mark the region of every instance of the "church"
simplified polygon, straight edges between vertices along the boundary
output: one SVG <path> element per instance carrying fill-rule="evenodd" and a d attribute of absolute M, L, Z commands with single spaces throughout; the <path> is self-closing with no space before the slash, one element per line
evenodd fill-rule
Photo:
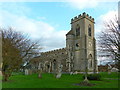
<path fill-rule="evenodd" d="M 36 57 L 31 60 L 32 64 L 31 64 L 33 69 L 39 69 L 43 71 L 44 72 L 57 72 L 61 70 L 61 72 L 85 72 L 86 68 L 88 72 L 96 72 L 97 70 L 97 64 L 96 47 L 96 41 L 94 35 L 94 27 L 95 21 L 94 23 L 94 18 L 93 18 L 84 12 L 85 13 L 80 14 L 80 15 L 75 17 L 71 19 L 71 27 L 70 31 L 66 34 L 66 47 L 64 48 L 59 49 L 51 51 L 41 53 L 41 55 L 37 57 Z"/>

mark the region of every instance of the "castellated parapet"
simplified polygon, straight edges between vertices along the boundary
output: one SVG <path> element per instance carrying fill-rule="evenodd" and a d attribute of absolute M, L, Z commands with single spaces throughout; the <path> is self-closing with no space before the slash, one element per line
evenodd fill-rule
<path fill-rule="evenodd" d="M 62 52 L 66 51 L 66 48 L 61 48 L 59 49 L 53 50 L 46 52 L 42 52 L 41 55 L 44 55 L 47 54 L 45 55 L 49 54 L 53 54 Z"/>
<path fill-rule="evenodd" d="M 94 23 L 94 18 L 93 18 L 84 12 L 84 14 L 83 12 L 81 16 L 81 14 L 77 16 L 75 16 L 75 17 L 71 19 L 71 24 L 79 20 L 84 18 L 88 19 L 92 22 Z"/>

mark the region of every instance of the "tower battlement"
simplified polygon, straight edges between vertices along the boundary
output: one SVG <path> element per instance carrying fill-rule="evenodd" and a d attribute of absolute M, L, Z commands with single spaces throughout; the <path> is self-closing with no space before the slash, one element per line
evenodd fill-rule
<path fill-rule="evenodd" d="M 81 19 L 85 18 L 93 22 L 94 22 L 94 18 L 93 18 L 84 12 L 84 14 L 83 12 L 81 16 L 81 14 L 77 16 L 75 16 L 75 17 L 71 19 L 71 23 L 75 22 Z"/>

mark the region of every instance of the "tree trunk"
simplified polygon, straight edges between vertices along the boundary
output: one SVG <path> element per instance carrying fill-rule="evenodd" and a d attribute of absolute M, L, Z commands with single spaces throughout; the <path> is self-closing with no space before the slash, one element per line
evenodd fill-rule
<path fill-rule="evenodd" d="M 6 81 L 4 82 L 8 81 L 9 75 L 4 72 L 3 73 L 3 81 Z"/>
<path fill-rule="evenodd" d="M 3 81 L 5 81 L 5 82 L 9 80 L 9 78 L 11 75 L 11 73 L 2 72 L 3 76 Z"/>

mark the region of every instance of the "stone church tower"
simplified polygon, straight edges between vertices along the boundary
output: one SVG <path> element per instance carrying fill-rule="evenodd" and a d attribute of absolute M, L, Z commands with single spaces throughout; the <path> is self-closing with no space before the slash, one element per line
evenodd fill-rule
<path fill-rule="evenodd" d="M 69 72 L 74 71 L 84 72 L 86 68 L 90 72 L 96 71 L 97 69 L 97 64 L 96 53 L 96 49 L 95 45 L 96 47 L 95 41 L 96 43 L 94 36 L 94 18 L 93 18 L 87 14 L 85 13 L 84 12 L 81 16 L 81 14 L 78 16 L 74 17 L 74 19 L 71 19 L 71 29 L 66 35 L 66 48 L 68 55 L 68 59 L 66 61 L 67 67 L 68 65 L 68 70 Z"/>

